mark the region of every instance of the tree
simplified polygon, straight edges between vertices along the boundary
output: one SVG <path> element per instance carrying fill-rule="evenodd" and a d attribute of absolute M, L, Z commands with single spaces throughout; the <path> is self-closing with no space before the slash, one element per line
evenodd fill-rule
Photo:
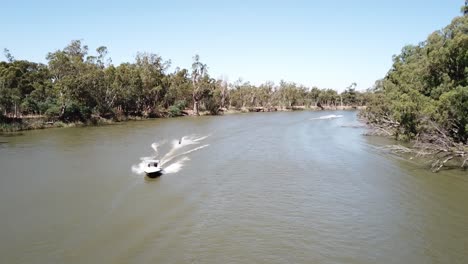
<path fill-rule="evenodd" d="M 75 100 L 82 100 L 82 93 L 78 80 L 83 69 L 84 59 L 88 51 L 88 46 L 82 46 L 81 41 L 75 40 L 62 50 L 58 50 L 47 55 L 48 64 L 52 77 L 53 86 L 59 98 L 60 110 L 60 117 L 63 117 L 66 111 L 67 106 L 71 104 Z"/>
<path fill-rule="evenodd" d="M 219 86 L 220 86 L 220 106 L 221 108 L 225 108 L 226 107 L 226 103 L 229 98 L 228 80 L 220 80 Z"/>
<path fill-rule="evenodd" d="M 194 61 L 192 65 L 192 79 L 193 91 L 192 95 L 193 103 L 193 110 L 195 115 L 199 115 L 199 106 L 200 100 L 201 100 L 204 93 L 204 89 L 205 89 L 203 81 L 208 77 L 207 68 L 208 70 L 207 65 L 200 62 L 200 58 L 199 55 L 195 55 L 193 58 Z"/>
<path fill-rule="evenodd" d="M 142 86 L 143 86 L 140 74 L 138 68 L 133 64 L 128 63 L 124 63 L 115 68 L 114 76 L 112 84 L 113 89 L 116 93 L 115 101 L 115 105 L 117 105 L 117 111 L 126 115 L 140 115 L 143 108 L 142 91 Z"/>
<path fill-rule="evenodd" d="M 194 56 L 191 70 L 177 68 L 171 73 L 167 72 L 171 62 L 165 60 L 158 54 L 139 52 L 134 61 L 114 66 L 108 56 L 109 52 L 106 46 L 100 46 L 92 52 L 81 40 L 73 40 L 65 47 L 47 54 L 47 65 L 15 59 L 7 49 L 4 50 L 6 61 L 0 62 L 0 111 L 10 117 L 21 117 L 26 114 L 31 115 L 44 115 L 54 120 L 59 119 L 66 122 L 80 122 L 94 121 L 98 118 L 124 118 L 130 116 L 156 117 L 181 115 L 187 105 L 193 105 L 193 111 L 196 116 L 203 110 L 217 115 L 221 109 L 232 107 L 239 109 L 246 108 L 265 108 L 269 109 L 279 107 L 292 108 L 317 104 L 336 105 L 339 95 L 332 89 L 321 90 L 316 87 L 311 89 L 293 82 L 281 81 L 277 86 L 272 82 L 266 82 L 257 86 L 241 79 L 233 83 L 223 80 L 214 79 L 209 76 L 207 65 L 201 62 L 198 55 Z M 457 38 L 451 50 L 457 61 L 433 60 L 431 70 L 440 74 L 431 79 L 432 83 L 443 84 L 439 88 L 440 94 L 432 93 L 435 98 L 454 85 L 465 85 L 460 64 L 464 59 L 465 42 L 463 38 Z M 406 60 L 415 52 L 415 48 L 408 48 L 407 54 L 400 56 L 400 64 L 395 63 L 395 73 L 398 67 L 405 67 Z M 351 98 L 361 96 L 352 88 L 342 94 L 344 98 L 349 94 Z M 458 81 L 452 85 L 443 81 L 446 75 Z M 435 35 L 432 40 L 440 46 L 442 36 Z M 346 102 L 364 102 L 365 99 L 344 99 Z M 452 29 L 458 37 L 460 29 L 456 26 Z M 451 67 L 448 71 L 442 66 L 451 62 Z M 447 111 L 447 116 L 454 111 Z M 391 76 L 399 77 L 397 73 Z"/>
<path fill-rule="evenodd" d="M 14 117 L 17 117 L 24 113 L 35 114 L 42 111 L 38 108 L 45 99 L 46 98 L 38 96 L 40 91 L 46 91 L 50 85 L 48 69 L 45 65 L 21 60 L 11 60 L 11 62 L 0 62 L 0 93 L 1 97 L 0 102 L 0 106 L 5 114 L 12 112 Z"/>
<path fill-rule="evenodd" d="M 6 47 L 4 50 L 4 55 L 8 62 L 11 63 L 15 60 L 11 53 L 10 52 Z"/>
<path fill-rule="evenodd" d="M 343 102 L 346 105 L 354 105 L 357 103 L 358 97 L 358 93 L 357 95 L 356 88 L 357 84 L 355 83 L 353 83 L 349 86 L 348 86 L 344 92 L 340 94 L 341 105 L 343 106 Z"/>
<path fill-rule="evenodd" d="M 189 102 L 191 102 L 192 98 L 192 84 L 190 79 L 188 69 L 176 69 L 175 72 L 167 76 L 169 84 L 168 90 L 165 96 L 164 103 L 165 107 L 168 108 L 172 105 L 179 101 L 178 106 L 184 106 Z"/>
<path fill-rule="evenodd" d="M 378 82 L 374 90 L 375 97 L 370 100 L 368 107 L 364 113 L 370 122 L 377 125 L 387 127 L 391 134 L 400 139 L 412 140 L 410 139 L 426 140 L 434 137 L 427 135 L 446 135 L 455 143 L 468 144 L 468 130 L 466 116 L 468 116 L 468 60 L 468 35 L 466 34 L 468 26 L 468 16 L 462 16 L 454 19 L 450 25 L 429 35 L 427 40 L 416 45 L 410 45 L 403 47 L 402 52 L 394 57 L 392 67 L 384 79 Z"/>
<path fill-rule="evenodd" d="M 143 108 L 141 110 L 146 116 L 156 114 L 157 108 L 162 104 L 169 85 L 167 83 L 165 79 L 166 71 L 170 66 L 171 62 L 169 61 L 164 61 L 159 55 L 150 53 L 138 53 L 136 59 L 136 69 L 138 70 L 142 83 L 141 90 L 139 96 L 139 101 L 141 101 Z"/>

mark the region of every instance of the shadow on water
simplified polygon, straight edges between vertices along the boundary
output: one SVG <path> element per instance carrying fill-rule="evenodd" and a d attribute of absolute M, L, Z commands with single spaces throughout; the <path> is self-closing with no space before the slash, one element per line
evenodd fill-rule
<path fill-rule="evenodd" d="M 147 182 L 154 182 L 160 180 L 160 179 L 163 174 L 164 173 L 160 172 L 158 173 L 154 173 L 150 175 L 145 175 L 144 179 L 146 183 Z"/>

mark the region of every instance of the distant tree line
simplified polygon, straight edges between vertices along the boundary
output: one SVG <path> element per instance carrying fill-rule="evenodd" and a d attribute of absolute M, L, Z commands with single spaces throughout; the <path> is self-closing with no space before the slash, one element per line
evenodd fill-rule
<path fill-rule="evenodd" d="M 177 68 L 173 71 L 168 71 L 172 63 L 156 54 L 148 53 L 137 53 L 134 63 L 125 63 L 115 66 L 108 57 L 108 48 L 99 46 L 94 53 L 90 53 L 88 47 L 76 39 L 64 48 L 47 54 L 47 65 L 23 60 L 16 60 L 6 48 L 4 53 L 7 60 L 0 62 L 0 109 L 2 116 L 19 117 L 27 115 L 36 115 L 66 122 L 85 121 L 92 117 L 117 118 L 128 116 L 156 117 L 181 115 L 185 109 L 191 109 L 196 116 L 201 111 L 207 111 L 212 114 L 217 114 L 224 109 L 237 109 L 253 107 L 279 107 L 290 108 L 296 106 L 338 106 L 345 105 L 352 106 L 365 105 L 369 99 L 369 93 L 356 91 L 354 84 L 341 93 L 331 89 L 310 88 L 290 82 L 281 81 L 278 85 L 268 82 L 258 86 L 239 80 L 232 83 L 211 77 L 208 72 L 208 66 L 201 62 L 198 55 L 194 56 L 192 67 L 188 69 Z"/>

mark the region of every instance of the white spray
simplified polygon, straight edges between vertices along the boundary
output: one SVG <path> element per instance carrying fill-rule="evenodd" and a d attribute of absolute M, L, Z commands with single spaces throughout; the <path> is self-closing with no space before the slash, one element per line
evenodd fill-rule
<path fill-rule="evenodd" d="M 175 173 L 179 172 L 182 168 L 185 161 L 189 161 L 190 160 L 188 157 L 184 157 L 178 161 L 164 168 L 164 174 L 168 174 Z"/>
<path fill-rule="evenodd" d="M 341 118 L 344 116 L 342 115 L 336 115 L 332 114 L 330 115 L 323 116 L 316 118 L 312 118 L 309 120 L 321 120 L 332 119 Z"/>
<path fill-rule="evenodd" d="M 163 174 L 171 174 L 179 172 L 183 167 L 187 161 L 191 161 L 187 155 L 204 148 L 210 145 L 207 144 L 190 149 L 188 146 L 200 144 L 202 140 L 206 139 L 208 136 L 199 137 L 191 136 L 185 136 L 178 140 L 174 140 L 170 149 L 167 153 L 160 158 L 160 165 L 163 166 Z M 151 148 L 156 152 L 153 156 L 144 157 L 140 157 L 140 162 L 132 166 L 131 170 L 134 174 L 141 175 L 145 173 L 144 170 L 146 166 L 145 161 L 157 159 L 159 155 L 159 148 L 166 144 L 166 140 L 161 142 L 156 142 L 151 144 Z M 140 177 L 135 177 L 135 182 L 121 192 L 112 200 L 111 211 L 118 207 L 125 195 L 137 185 L 144 180 Z"/>
<path fill-rule="evenodd" d="M 178 140 L 173 140 L 171 149 L 164 155 L 160 159 L 160 165 L 163 169 L 163 174 L 168 174 L 175 173 L 179 172 L 182 168 L 185 162 L 190 160 L 186 155 L 204 148 L 210 145 L 208 144 L 203 145 L 192 149 L 187 149 L 188 146 L 200 144 L 200 142 L 209 136 L 198 137 L 194 136 L 185 136 Z M 165 142 L 156 142 L 151 144 L 151 146 L 155 152 L 154 156 L 148 157 L 140 157 L 141 162 L 131 167 L 132 172 L 136 174 L 144 174 L 144 169 L 146 165 L 144 161 L 155 159 L 157 159 L 159 155 L 158 148 L 166 143 Z M 181 158 L 173 162 L 172 161 L 177 158 Z"/>

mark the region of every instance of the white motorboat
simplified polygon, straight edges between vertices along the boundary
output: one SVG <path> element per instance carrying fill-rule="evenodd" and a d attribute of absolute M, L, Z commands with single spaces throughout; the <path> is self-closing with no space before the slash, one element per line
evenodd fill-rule
<path fill-rule="evenodd" d="M 162 167 L 161 169 L 159 160 L 146 160 L 145 162 L 144 171 L 148 177 L 153 178 L 160 176 L 162 173 Z"/>

